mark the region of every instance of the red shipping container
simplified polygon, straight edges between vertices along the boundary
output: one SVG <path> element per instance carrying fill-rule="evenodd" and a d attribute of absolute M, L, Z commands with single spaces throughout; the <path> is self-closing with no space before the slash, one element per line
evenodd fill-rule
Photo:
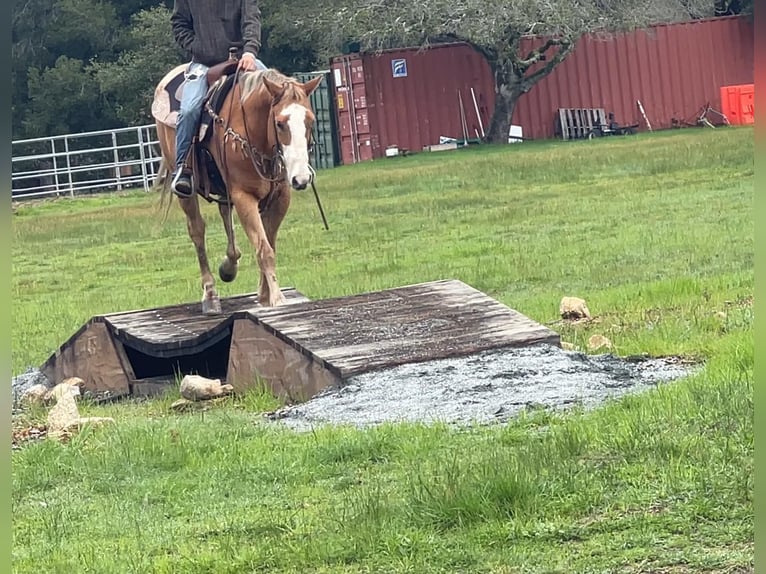
<path fill-rule="evenodd" d="M 754 124 L 754 84 L 744 84 L 742 85 L 724 86 L 720 88 L 722 113 L 726 115 L 730 124 L 735 125 Z"/>
<path fill-rule="evenodd" d="M 463 140 L 464 130 L 461 115 L 461 100 L 469 140 L 488 130 L 494 103 L 494 81 L 488 64 L 481 54 L 465 43 L 449 43 L 420 50 L 416 48 L 384 51 L 378 54 L 367 53 L 346 55 L 334 58 L 331 64 L 337 114 L 342 164 L 349 164 L 385 156 L 386 148 L 395 147 L 400 150 L 419 151 L 427 146 L 439 144 L 441 136 Z"/>
<path fill-rule="evenodd" d="M 517 101 L 512 123 L 522 127 L 524 139 L 555 138 L 558 108 L 601 108 L 613 114 L 620 125 L 638 124 L 644 129 L 644 120 L 636 105 L 640 99 L 653 129 L 668 129 L 680 121 L 693 122 L 706 104 L 724 98 L 720 86 L 752 86 L 754 75 L 754 29 L 747 17 L 731 16 L 655 26 L 606 38 L 588 36 L 579 40 L 572 54 Z M 418 151 L 429 145 L 439 144 L 442 136 L 459 139 L 465 137 L 459 104 L 462 99 L 469 140 L 482 131 L 488 132 L 495 101 L 494 79 L 486 59 L 466 43 L 436 45 L 422 51 L 416 48 L 384 51 L 379 54 L 348 54 L 331 61 L 342 164 L 348 164 L 384 156 L 388 147 Z M 754 123 L 753 90 L 740 90 L 736 106 L 741 122 Z M 524 38 L 521 47 L 522 55 L 542 43 L 544 38 Z"/>

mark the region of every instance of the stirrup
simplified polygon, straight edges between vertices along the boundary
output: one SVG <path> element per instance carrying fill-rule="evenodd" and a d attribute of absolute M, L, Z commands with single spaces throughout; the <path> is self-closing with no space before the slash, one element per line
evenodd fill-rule
<path fill-rule="evenodd" d="M 193 197 L 193 187 L 191 179 L 191 176 L 184 167 L 180 167 L 176 171 L 171 184 L 171 188 L 176 195 L 181 198 L 187 199 Z M 181 183 L 180 190 L 179 187 L 179 183 Z"/>

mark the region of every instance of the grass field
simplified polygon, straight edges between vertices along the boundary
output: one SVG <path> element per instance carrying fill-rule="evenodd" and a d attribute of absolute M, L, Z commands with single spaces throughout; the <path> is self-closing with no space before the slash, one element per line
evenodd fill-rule
<path fill-rule="evenodd" d="M 301 435 L 264 425 L 258 413 L 276 406 L 274 399 L 256 392 L 201 415 L 169 414 L 169 398 L 137 405 L 83 406 L 82 411 L 116 417 L 115 428 L 87 431 L 65 446 L 45 441 L 13 453 L 13 563 L 15 572 L 346 572 L 595 572 L 752 572 L 753 544 L 753 132 L 749 127 L 715 130 L 685 130 L 582 142 L 542 142 L 400 158 L 320 172 L 318 186 L 331 229 L 325 232 L 311 193 L 296 195 L 279 239 L 278 274 L 282 286 L 293 285 L 312 299 L 457 277 L 542 323 L 555 322 L 562 295 L 583 296 L 598 320 L 588 325 L 558 326 L 564 340 L 582 346 L 592 333 L 608 336 L 618 354 L 682 355 L 705 360 L 705 371 L 684 381 L 611 403 L 596 411 L 558 414 L 535 410 L 506 426 L 458 431 L 442 426 L 388 425 L 371 430 L 323 429 Z M 92 315 L 200 299 L 196 259 L 179 210 L 162 225 L 155 194 L 133 193 L 20 207 L 13 217 L 13 373 L 40 363 Z M 238 227 L 244 265 L 236 282 L 220 286 L 222 296 L 256 290 L 254 259 Z M 223 255 L 224 233 L 213 207 L 207 207 L 211 262 Z"/>

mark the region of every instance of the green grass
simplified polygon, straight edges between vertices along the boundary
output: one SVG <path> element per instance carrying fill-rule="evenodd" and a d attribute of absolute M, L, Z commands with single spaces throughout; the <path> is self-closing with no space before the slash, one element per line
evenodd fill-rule
<path fill-rule="evenodd" d="M 299 434 L 266 425 L 258 414 L 278 404 L 261 393 L 231 399 L 205 413 L 172 415 L 167 408 L 174 395 L 152 402 L 81 408 L 85 412 L 116 417 L 114 428 L 85 431 L 68 445 L 42 442 L 13 453 L 14 569 L 18 572 L 664 572 L 752 572 L 753 549 L 753 313 L 753 134 L 750 128 L 677 131 L 573 143 L 547 142 L 419 155 L 320 172 L 318 187 L 331 229 L 325 232 L 311 194 L 296 194 L 279 240 L 278 277 L 314 299 L 446 278 L 459 278 L 540 322 L 554 323 L 562 295 L 583 296 L 598 320 L 586 326 L 555 325 L 563 339 L 582 346 L 592 333 L 606 334 L 619 354 L 686 355 L 704 359 L 706 369 L 689 379 L 611 403 L 593 412 L 552 413 L 534 410 L 505 426 L 458 431 L 444 426 L 388 425 L 364 431 L 342 428 Z M 155 196 L 140 192 L 18 208 L 13 220 L 13 372 L 43 361 L 91 315 L 200 299 L 196 260 L 179 211 L 162 226 Z M 223 296 L 257 289 L 252 253 L 238 228 L 244 264 L 236 283 L 219 286 Z M 213 206 L 207 207 L 211 261 L 224 253 L 224 233 Z"/>

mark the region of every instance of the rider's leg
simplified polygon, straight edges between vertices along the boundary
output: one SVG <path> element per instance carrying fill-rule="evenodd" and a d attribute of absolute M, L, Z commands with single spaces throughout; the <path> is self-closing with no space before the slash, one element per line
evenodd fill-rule
<path fill-rule="evenodd" d="M 184 163 L 188 154 L 202 112 L 201 108 L 202 102 L 208 90 L 207 75 L 208 67 L 198 63 L 192 63 L 187 71 L 182 94 L 176 125 L 176 160 L 174 176 L 172 182 L 172 187 L 176 194 L 183 197 L 190 197 L 192 193 L 191 178 L 188 170 L 184 169 Z"/>

